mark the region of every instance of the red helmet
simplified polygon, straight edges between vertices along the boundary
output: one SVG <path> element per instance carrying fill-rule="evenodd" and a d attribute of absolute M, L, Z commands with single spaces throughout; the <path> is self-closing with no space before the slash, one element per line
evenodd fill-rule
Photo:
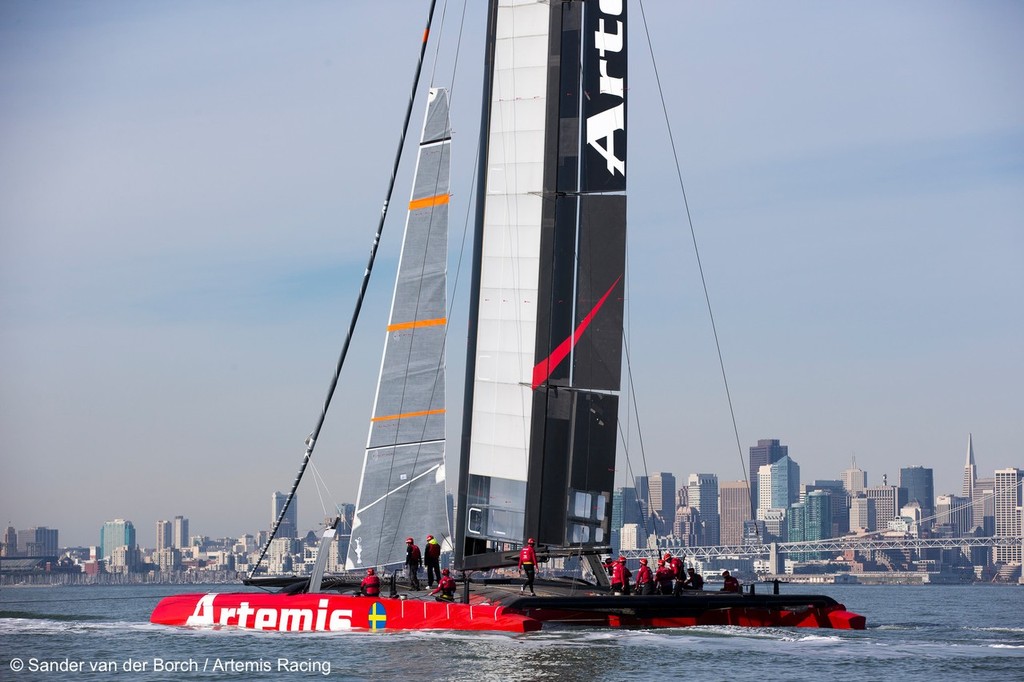
<path fill-rule="evenodd" d="M 371 567 L 367 569 L 367 575 L 374 575 L 375 573 L 375 569 Z"/>
<path fill-rule="evenodd" d="M 406 543 L 413 543 L 414 541 L 415 540 L 411 537 L 407 537 L 409 538 L 406 538 Z"/>
<path fill-rule="evenodd" d="M 659 560 L 657 565 L 662 568 L 665 564 L 664 560 Z"/>
<path fill-rule="evenodd" d="M 434 539 L 434 536 L 428 534 L 426 537 L 426 538 L 428 541 Z"/>
<path fill-rule="evenodd" d="M 672 558 L 671 554 L 666 552 L 663 557 L 663 559 L 667 561 L 671 559 Z"/>
<path fill-rule="evenodd" d="M 442 570 L 442 575 L 448 576 L 450 573 L 449 569 L 446 568 Z"/>
<path fill-rule="evenodd" d="M 527 542 L 531 545 L 535 544 L 535 542 L 533 538 L 529 538 Z"/>
<path fill-rule="evenodd" d="M 625 562 L 626 560 L 627 559 L 623 556 L 619 556 L 618 561 L 621 562 Z"/>
<path fill-rule="evenodd" d="M 640 561 L 641 564 L 646 565 L 648 564 L 648 560 L 645 558 L 641 558 Z"/>

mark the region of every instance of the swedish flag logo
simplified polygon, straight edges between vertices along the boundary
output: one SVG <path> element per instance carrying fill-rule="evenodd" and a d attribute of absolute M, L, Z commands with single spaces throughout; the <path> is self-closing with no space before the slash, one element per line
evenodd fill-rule
<path fill-rule="evenodd" d="M 386 622 L 387 618 L 385 608 L 383 604 L 379 602 L 375 602 L 371 607 L 368 615 L 369 627 L 370 631 L 382 630 L 386 628 Z"/>

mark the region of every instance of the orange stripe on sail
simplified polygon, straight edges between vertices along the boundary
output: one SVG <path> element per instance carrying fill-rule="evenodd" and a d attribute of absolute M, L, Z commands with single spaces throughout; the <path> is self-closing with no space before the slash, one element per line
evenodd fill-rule
<path fill-rule="evenodd" d="M 400 323 L 392 324 L 387 327 L 387 332 L 425 327 L 438 326 L 446 324 L 446 318 L 437 318 L 435 319 L 422 320 Z"/>
<path fill-rule="evenodd" d="M 377 417 L 373 417 L 370 421 L 375 422 L 400 419 L 426 416 L 445 413 L 445 409 L 435 409 L 437 410 L 432 410 L 412 412 L 393 415 L 389 415 Z"/>
<path fill-rule="evenodd" d="M 409 210 L 413 210 L 446 204 L 449 202 L 450 194 L 442 194 L 410 201 L 409 206 Z"/>

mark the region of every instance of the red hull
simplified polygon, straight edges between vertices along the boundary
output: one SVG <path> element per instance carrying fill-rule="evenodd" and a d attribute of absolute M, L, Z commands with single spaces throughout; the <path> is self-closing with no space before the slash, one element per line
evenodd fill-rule
<path fill-rule="evenodd" d="M 255 593 L 189 594 L 166 597 L 158 603 L 151 616 L 151 622 L 164 625 L 206 627 L 235 627 L 258 630 L 298 631 L 393 630 L 430 629 L 526 632 L 539 630 L 542 623 L 527 616 L 511 613 L 496 605 L 476 605 L 430 601 L 320 594 L 286 595 Z"/>

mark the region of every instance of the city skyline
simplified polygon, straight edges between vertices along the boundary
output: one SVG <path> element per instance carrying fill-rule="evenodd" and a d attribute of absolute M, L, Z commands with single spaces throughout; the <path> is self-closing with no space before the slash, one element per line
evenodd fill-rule
<path fill-rule="evenodd" d="M 264 526 L 257 521 L 232 533 L 207 533 L 202 527 L 196 528 L 187 510 L 178 509 L 179 513 L 173 516 L 173 521 L 168 521 L 164 518 L 148 519 L 140 522 L 130 514 L 121 514 L 115 519 L 99 520 L 95 533 L 98 537 L 111 522 L 134 524 L 133 535 L 138 537 L 137 545 L 149 549 L 160 549 L 160 524 L 167 524 L 167 531 L 172 539 L 169 546 L 180 547 L 188 543 L 188 538 L 201 536 L 213 539 L 241 537 L 245 535 L 256 535 L 262 531 L 267 531 L 278 514 L 285 495 L 279 491 L 274 491 L 271 496 L 271 514 L 263 519 Z M 626 513 L 630 518 L 629 523 L 639 523 L 639 517 L 633 518 L 636 514 L 637 501 L 643 501 L 645 496 L 640 493 L 651 477 L 665 477 L 675 482 L 677 492 L 688 489 L 692 495 L 696 485 L 693 481 L 708 475 L 716 477 L 718 494 L 722 495 L 723 491 L 731 490 L 736 484 L 743 483 L 742 479 L 725 477 L 713 471 L 684 473 L 659 472 L 638 476 L 632 481 L 616 486 L 616 491 L 625 488 L 634 492 L 625 504 L 631 508 Z M 883 484 L 882 474 L 875 478 L 870 471 L 864 471 L 857 467 L 838 472 L 836 476 L 825 478 L 816 477 L 808 479 L 801 475 L 798 486 L 807 488 L 809 493 L 815 488 L 814 481 L 841 481 L 843 474 L 848 471 L 859 471 L 865 475 L 867 481 L 868 497 L 873 499 L 890 494 L 879 489 Z M 323 517 L 318 517 L 305 526 L 301 520 L 294 526 L 299 495 L 285 517 L 290 520 L 283 524 L 278 537 L 303 537 L 311 530 L 315 531 L 322 528 Z M 895 499 L 875 501 L 882 519 L 877 525 L 882 526 L 891 518 L 897 515 L 902 504 Z M 50 523 L 16 523 L 9 520 L 4 523 L 4 527 L 27 528 L 45 528 L 64 532 L 61 525 Z M 960 497 L 962 490 L 941 490 L 934 484 L 934 496 L 930 502 L 933 514 L 940 497 L 949 495 Z M 715 533 L 725 532 L 723 525 L 728 521 L 724 509 L 719 519 L 717 508 L 714 514 Z M 69 542 L 62 536 L 60 545 L 66 547 L 86 547 L 100 544 L 100 542 Z M 938 478 L 934 468 L 915 465 L 911 467 L 900 467 L 900 470 L 923 469 L 931 474 L 932 481 Z M 1013 468 L 1001 465 L 992 469 L 993 477 L 989 481 L 995 480 L 999 474 Z M 653 497 L 657 495 L 664 497 L 665 491 L 648 487 L 646 495 Z M 898 479 L 886 481 L 885 485 L 906 490 Z M 667 516 L 666 531 L 671 531 L 673 523 L 672 516 Z M 969 460 L 976 469 L 973 451 L 971 447 Z M 351 506 L 351 502 L 338 502 L 338 504 Z M 190 528 L 199 531 L 193 534 L 188 533 Z M 287 535 L 289 529 L 294 529 L 294 535 Z M 922 509 L 928 509 L 928 505 L 922 502 Z M 961 474 L 969 467 L 965 466 L 960 469 Z M 694 500 L 690 499 L 688 504 L 694 507 Z M 800 464 L 796 461 L 796 469 L 800 471 Z M 982 466 L 983 473 L 989 470 Z M 872 517 L 876 513 L 872 506 Z M 750 446 L 753 451 L 758 446 Z M 737 521 L 740 527 L 743 521 Z M 989 504 L 996 505 L 994 500 Z M 454 523 L 454 517 L 449 522 Z"/>
<path fill-rule="evenodd" d="M 153 521 L 185 512 L 201 532 L 223 537 L 265 523 L 268 494 L 292 483 L 335 365 L 376 225 L 423 28 L 423 7 L 396 12 L 389 3 L 109 3 L 57 4 L 11 0 L 0 13 L 0 179 L 0 522 L 58 527 L 68 540 L 89 541 L 102 521 L 133 515 L 141 533 L 153 534 Z M 895 483 L 900 466 L 932 466 L 937 493 L 958 491 L 967 433 L 972 433 L 982 471 L 1024 461 L 1020 387 L 1024 380 L 1023 268 L 1024 91 L 1018 86 L 1024 7 L 1017 3 L 912 2 L 847 5 L 648 2 L 645 9 L 689 205 L 684 205 L 660 105 L 661 95 L 642 39 L 633 39 L 629 93 L 628 376 L 633 384 L 619 402 L 639 409 L 621 422 L 644 433 L 624 433 L 619 481 L 639 471 L 704 472 L 711 461 L 724 480 L 742 478 L 741 454 L 761 436 L 783 439 L 807 480 L 834 478 L 855 458 L 875 483 L 884 472 Z M 332 502 L 355 499 L 404 215 L 393 210 L 338 394 L 312 460 Z M 477 137 L 482 31 L 466 31 L 457 79 L 444 75 L 453 54 L 441 52 L 440 85 L 453 85 L 452 244 L 458 246 L 471 199 Z M 449 350 L 448 481 L 456 480 L 464 371 L 466 271 L 455 252 L 449 266 L 453 287 Z M 692 216 L 735 414 L 730 414 L 686 215 Z M 308 480 L 298 526 L 311 528 L 324 514 Z M 398 178 L 394 207 L 408 197 L 408 167 Z M 480 26 L 483 3 L 468 3 L 467 26 Z"/>

